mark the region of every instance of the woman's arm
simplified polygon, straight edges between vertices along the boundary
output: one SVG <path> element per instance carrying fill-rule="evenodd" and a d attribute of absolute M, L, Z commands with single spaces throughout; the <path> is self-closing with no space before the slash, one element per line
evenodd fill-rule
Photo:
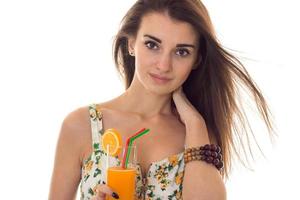
<path fill-rule="evenodd" d="M 226 190 L 221 176 L 218 170 L 214 166 L 203 161 L 193 161 L 185 164 L 185 169 L 183 181 L 183 189 L 182 196 L 184 200 L 226 200 Z M 204 120 L 201 115 L 193 106 L 188 100 L 183 92 L 181 88 L 180 88 L 173 93 L 173 98 L 176 108 L 181 120 L 184 124 L 186 128 L 185 146 L 186 148 L 203 146 L 210 143 L 208 131 Z"/>
<path fill-rule="evenodd" d="M 67 116 L 62 125 L 59 137 L 57 144 L 56 151 L 54 166 L 51 183 L 49 196 L 49 200 L 58 200 L 75 199 L 76 195 L 77 188 L 80 181 L 81 158 L 81 148 L 79 132 L 78 127 L 78 120 L 75 113 L 72 113 L 68 116 Z"/>
<path fill-rule="evenodd" d="M 194 199 L 201 200 L 226 200 L 226 190 L 223 181 L 219 172 L 214 165 L 207 163 L 203 161 L 193 161 L 185 164 L 185 169 L 183 183 L 183 199 L 194 200 Z M 208 134 L 206 130 L 205 123 L 200 120 L 191 124 L 186 126 L 186 148 L 202 146 L 209 143 Z"/>

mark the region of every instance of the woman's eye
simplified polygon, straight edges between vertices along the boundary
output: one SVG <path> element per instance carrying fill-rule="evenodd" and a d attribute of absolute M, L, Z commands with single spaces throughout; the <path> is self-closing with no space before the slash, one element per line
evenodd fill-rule
<path fill-rule="evenodd" d="M 190 52 L 188 50 L 184 49 L 180 49 L 178 50 L 177 50 L 176 54 L 182 57 L 184 57 L 190 54 Z"/>
<path fill-rule="evenodd" d="M 151 41 L 146 41 L 148 42 L 145 42 L 146 47 L 150 49 L 157 49 L 158 47 L 155 43 Z"/>

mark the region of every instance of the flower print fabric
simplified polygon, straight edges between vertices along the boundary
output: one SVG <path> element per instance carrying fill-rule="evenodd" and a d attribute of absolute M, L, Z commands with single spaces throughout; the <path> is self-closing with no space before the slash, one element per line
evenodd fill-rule
<path fill-rule="evenodd" d="M 184 165 L 183 152 L 150 164 L 146 177 L 142 177 L 141 169 L 140 165 L 137 165 L 136 190 L 136 199 L 157 200 L 173 200 L 182 199 L 182 185 L 184 173 Z M 89 109 L 93 146 L 93 153 L 82 163 L 80 188 L 81 200 L 90 200 L 95 194 L 95 190 L 96 186 L 104 181 L 106 182 L 106 162 L 107 154 L 102 150 L 100 142 L 101 136 L 104 134 L 101 110 L 97 109 L 96 103 L 89 106 Z M 118 157 L 112 157 L 115 163 L 121 163 Z"/>

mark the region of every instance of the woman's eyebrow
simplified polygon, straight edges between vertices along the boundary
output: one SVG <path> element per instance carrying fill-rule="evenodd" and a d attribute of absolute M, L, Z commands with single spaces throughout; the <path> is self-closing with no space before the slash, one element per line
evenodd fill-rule
<path fill-rule="evenodd" d="M 161 40 L 153 36 L 146 34 L 145 33 L 144 37 L 148 37 L 158 42 L 159 43 L 161 43 Z"/>
<path fill-rule="evenodd" d="M 144 37 L 148 37 L 152 39 L 161 44 L 163 42 L 161 40 L 155 37 L 148 34 L 145 34 Z M 195 45 L 189 44 L 177 44 L 176 47 L 188 47 L 195 48 Z"/>

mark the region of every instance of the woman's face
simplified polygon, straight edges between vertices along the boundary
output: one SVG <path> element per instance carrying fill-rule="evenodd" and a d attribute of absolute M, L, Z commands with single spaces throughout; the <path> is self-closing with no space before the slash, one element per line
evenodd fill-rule
<path fill-rule="evenodd" d="M 129 38 L 129 51 L 133 51 L 135 55 L 135 64 L 136 68 L 133 82 L 138 81 L 147 89 L 156 93 L 163 94 L 170 93 L 182 85 L 189 75 L 197 58 L 198 42 L 198 37 L 193 27 L 188 23 L 172 19 L 166 14 L 154 12 L 148 14 L 143 17 L 136 38 Z"/>

